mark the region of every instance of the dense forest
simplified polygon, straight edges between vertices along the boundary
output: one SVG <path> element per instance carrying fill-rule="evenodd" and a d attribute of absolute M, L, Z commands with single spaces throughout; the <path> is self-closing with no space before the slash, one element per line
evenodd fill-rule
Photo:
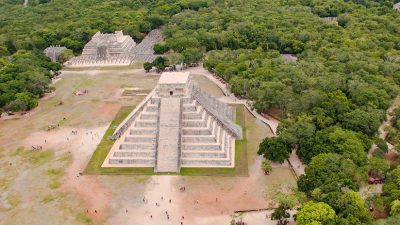
<path fill-rule="evenodd" d="M 49 71 L 57 71 L 61 66 L 53 63 L 42 55 L 42 50 L 51 45 L 60 45 L 72 50 L 75 54 L 79 54 L 84 46 L 97 31 L 110 32 L 121 30 L 134 38 L 136 42 L 140 42 L 149 31 L 167 23 L 171 16 L 185 10 L 197 10 L 208 5 L 206 1 L 160 0 L 143 1 L 137 0 L 111 1 L 103 0 L 30 0 L 27 7 L 23 7 L 23 0 L 16 1 L 12 0 L 0 0 L 0 110 L 14 111 L 29 110 L 37 105 L 37 99 L 49 90 L 50 79 L 53 75 Z"/>
<path fill-rule="evenodd" d="M 298 189 L 306 195 L 308 201 L 299 209 L 298 224 L 373 224 L 373 216 L 369 211 L 370 206 L 381 212 L 382 217 L 391 216 L 382 224 L 393 225 L 400 221 L 400 172 L 399 161 L 389 164 L 385 158 L 388 148 L 385 141 L 377 137 L 378 127 L 386 118 L 385 111 L 400 92 L 400 14 L 391 8 L 398 0 L 171 0 L 150 1 L 130 0 L 119 1 L 93 0 L 40 0 L 30 1 L 27 7 L 22 7 L 22 1 L 0 0 L 0 107 L 5 110 L 27 110 L 37 105 L 37 98 L 49 90 L 50 70 L 55 71 L 61 68 L 59 64 L 49 62 L 41 52 L 47 46 L 56 44 L 64 46 L 79 54 L 85 44 L 96 31 L 109 32 L 122 30 L 139 42 L 151 29 L 162 27 L 166 41 L 155 46 L 156 53 L 165 53 L 167 58 L 158 58 L 153 64 L 162 69 L 167 65 L 188 64 L 203 60 L 205 67 L 227 81 L 235 95 L 252 100 L 254 108 L 260 112 L 279 111 L 281 120 L 277 137 L 266 139 L 261 143 L 259 153 L 274 161 L 284 161 L 295 148 L 299 157 L 307 166 L 305 172 L 298 180 Z M 386 178 L 383 194 L 362 198 L 358 190 L 367 184 L 369 176 Z M 398 145 L 400 112 L 396 109 L 393 121 L 394 126 L 388 132 L 388 142 Z M 281 54 L 292 54 L 298 58 L 298 62 L 285 62 Z M 377 147 L 370 159 L 367 154 L 373 142 Z M 149 70 L 152 65 L 145 65 Z"/>
<path fill-rule="evenodd" d="M 398 224 L 400 204 L 398 198 L 399 184 L 395 185 L 398 174 L 397 163 L 390 166 L 384 157 L 388 150 L 386 142 L 377 137 L 378 128 L 386 117 L 385 111 L 399 93 L 400 73 L 400 15 L 393 10 L 393 1 L 321 1 L 317 0 L 281 1 L 254 0 L 250 1 L 228 1 L 218 2 L 198 11 L 186 11 L 173 16 L 163 31 L 167 41 L 155 47 L 155 51 L 179 53 L 182 60 L 190 52 L 205 52 L 204 66 L 228 82 L 234 95 L 253 100 L 256 111 L 267 112 L 272 109 L 280 111 L 281 123 L 278 137 L 265 139 L 260 146 L 259 153 L 274 161 L 283 162 L 294 148 L 302 161 L 307 164 L 306 175 L 301 176 L 298 182 L 298 189 L 305 193 L 316 204 L 308 203 L 299 211 L 301 224 L 372 224 L 373 218 L 367 209 L 368 205 L 393 216 L 386 224 Z M 384 189 L 385 196 L 376 196 L 363 200 L 358 191 L 368 180 L 369 175 L 376 177 L 386 176 L 388 183 Z M 307 219 L 308 205 L 316 211 L 333 211 L 332 216 L 321 214 L 322 221 Z M 292 54 L 298 58 L 298 62 L 285 62 L 281 54 Z M 372 158 L 368 159 L 367 153 L 374 141 L 377 146 Z M 397 137 L 397 130 L 391 133 Z"/>

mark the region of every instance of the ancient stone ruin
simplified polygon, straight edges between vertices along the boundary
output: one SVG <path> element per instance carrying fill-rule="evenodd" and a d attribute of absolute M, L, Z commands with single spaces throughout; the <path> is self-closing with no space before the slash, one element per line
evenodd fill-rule
<path fill-rule="evenodd" d="M 291 54 L 281 54 L 282 60 L 287 63 L 294 63 L 298 61 L 298 59 L 295 55 Z"/>
<path fill-rule="evenodd" d="M 129 65 L 133 63 L 141 63 L 153 61 L 158 55 L 154 55 L 153 46 L 158 42 L 162 41 L 161 30 L 152 30 L 137 46 L 133 39 L 128 35 L 124 35 L 121 30 L 111 34 L 106 34 L 97 32 L 85 46 L 81 56 L 74 57 L 64 65 L 71 67 L 101 66 Z"/>
<path fill-rule="evenodd" d="M 133 48 L 136 44 L 134 40 L 130 36 L 122 34 L 122 31 L 117 31 L 112 34 L 108 34 L 97 32 L 92 38 L 85 46 L 81 56 L 73 58 L 65 64 L 68 66 L 82 66 L 105 65 L 129 65 L 131 61 L 130 53 Z"/>
<path fill-rule="evenodd" d="M 49 58 L 50 58 L 52 62 L 56 62 L 58 58 L 62 51 L 66 50 L 66 47 L 56 46 L 51 46 L 49 47 L 44 50 L 44 54 Z"/>
<path fill-rule="evenodd" d="M 397 3 L 393 5 L 393 9 L 399 12 L 400 12 L 400 2 L 398 3 Z"/>
<path fill-rule="evenodd" d="M 137 63 L 152 62 L 158 55 L 154 54 L 153 46 L 157 43 L 163 41 L 163 38 L 160 30 L 159 29 L 155 29 L 150 32 L 133 50 L 131 55 L 133 56 L 133 63 Z"/>
<path fill-rule="evenodd" d="M 102 167 L 153 167 L 155 172 L 179 172 L 181 167 L 235 167 L 235 139 L 242 139 L 242 129 L 232 121 L 234 117 L 231 109 L 227 104 L 223 103 L 203 92 L 191 78 L 189 72 L 164 72 L 155 88 L 130 114 L 110 138 L 116 140 L 104 162 Z"/>

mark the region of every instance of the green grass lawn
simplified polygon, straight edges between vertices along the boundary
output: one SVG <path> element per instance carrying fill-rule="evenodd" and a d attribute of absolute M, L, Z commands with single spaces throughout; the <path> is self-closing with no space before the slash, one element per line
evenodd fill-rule
<path fill-rule="evenodd" d="M 173 175 L 171 174 L 189 176 L 248 176 L 247 144 L 246 135 L 246 131 L 244 111 L 244 107 L 236 107 L 236 123 L 243 127 L 243 140 L 237 140 L 235 144 L 235 168 L 181 168 L 180 174 L 172 173 L 154 173 L 154 168 L 122 168 L 118 167 L 110 168 L 102 168 L 101 166 L 104 161 L 114 142 L 106 138 L 112 135 L 117 127 L 129 114 L 135 107 L 122 107 L 108 128 L 96 150 L 92 156 L 84 172 L 86 174 L 122 174 L 145 175 Z"/>

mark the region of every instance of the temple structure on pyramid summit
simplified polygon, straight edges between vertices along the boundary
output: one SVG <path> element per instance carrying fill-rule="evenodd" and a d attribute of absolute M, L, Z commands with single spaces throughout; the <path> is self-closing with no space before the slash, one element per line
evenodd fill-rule
<path fill-rule="evenodd" d="M 192 79 L 188 72 L 164 72 L 161 76 L 158 84 L 152 92 L 142 101 L 118 127 L 113 135 L 109 138 L 115 141 L 101 167 L 153 167 L 155 172 L 180 172 L 181 167 L 206 167 L 231 168 L 235 166 L 235 140 L 242 139 L 242 128 L 234 123 L 234 114 L 231 107 L 202 91 Z"/>
<path fill-rule="evenodd" d="M 128 35 L 124 35 L 122 31 L 118 31 L 110 34 L 98 32 L 94 35 L 90 41 L 85 45 L 81 56 L 73 57 L 72 59 L 65 63 L 65 66 L 70 67 L 102 66 L 114 66 L 129 65 L 133 63 L 151 62 L 158 56 L 154 54 L 153 45 L 163 40 L 160 30 L 157 29 L 152 31 L 137 45 L 135 41 Z"/>

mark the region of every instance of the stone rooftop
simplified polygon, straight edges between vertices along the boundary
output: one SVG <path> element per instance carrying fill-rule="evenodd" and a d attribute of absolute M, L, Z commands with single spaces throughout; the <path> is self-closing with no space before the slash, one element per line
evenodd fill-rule
<path fill-rule="evenodd" d="M 189 72 L 163 72 L 159 80 L 159 84 L 184 84 L 188 83 L 189 77 Z"/>

